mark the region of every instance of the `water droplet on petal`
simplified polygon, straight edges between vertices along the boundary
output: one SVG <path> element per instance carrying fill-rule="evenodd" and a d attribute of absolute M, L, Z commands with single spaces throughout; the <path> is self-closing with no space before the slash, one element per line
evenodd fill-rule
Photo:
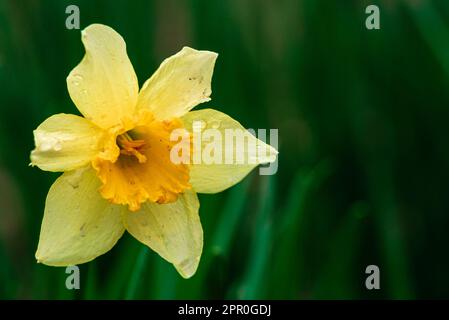
<path fill-rule="evenodd" d="M 213 120 L 210 124 L 210 127 L 214 129 L 218 129 L 221 125 L 221 121 L 217 120 Z"/>
<path fill-rule="evenodd" d="M 75 86 L 79 86 L 81 81 L 83 81 L 83 77 L 80 75 L 73 75 L 72 78 L 73 79 L 73 83 Z"/>

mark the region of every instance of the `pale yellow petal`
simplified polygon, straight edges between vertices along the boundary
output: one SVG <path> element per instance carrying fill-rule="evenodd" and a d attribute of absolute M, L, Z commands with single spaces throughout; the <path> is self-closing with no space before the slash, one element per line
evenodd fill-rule
<path fill-rule="evenodd" d="M 155 251 L 162 257 L 174 265 L 178 272 L 185 278 L 189 278 L 195 273 L 199 263 L 202 251 L 203 243 L 203 233 L 198 213 L 199 207 L 199 202 L 195 193 L 191 191 L 187 191 L 179 196 L 177 202 L 166 204 L 159 204 L 147 202 L 142 205 L 140 210 L 136 212 L 128 212 L 125 216 L 125 225 L 128 231 L 137 239 Z"/>
<path fill-rule="evenodd" d="M 48 171 L 69 171 L 83 166 L 90 162 L 96 154 L 100 151 L 102 138 L 103 134 L 102 130 L 84 118 L 75 115 L 65 114 L 57 114 L 48 118 L 33 131 L 35 143 L 35 148 L 31 153 L 31 164 L 39 167 L 40 169 Z"/>
<path fill-rule="evenodd" d="M 198 51 L 188 47 L 184 47 L 180 52 L 164 60 L 156 72 L 144 84 L 139 94 L 138 103 L 138 108 L 147 108 L 154 114 L 157 119 L 162 120 L 168 119 L 174 117 L 180 117 L 199 104 L 210 100 L 211 90 L 211 82 L 215 61 L 217 57 L 216 53 L 208 51 Z"/>
<path fill-rule="evenodd" d="M 41 263 L 52 266 L 65 266 L 85 263 L 110 250 L 122 235 L 124 231 L 122 219 L 122 211 L 124 207 L 111 204 L 100 196 L 98 189 L 101 184 L 92 168 L 88 167 L 65 173 L 57 179 L 50 189 L 46 200 L 44 217 L 42 222 L 38 248 L 36 254 L 36 259 Z"/>
<path fill-rule="evenodd" d="M 80 64 L 72 70 L 67 78 L 67 83 L 70 96 L 77 107 L 85 117 L 103 128 L 111 127 L 132 116 L 136 106 L 138 91 L 138 82 L 132 65 L 127 55 L 125 42 L 121 36 L 110 27 L 99 24 L 92 24 L 82 31 L 82 39 L 86 52 Z"/>
<path fill-rule="evenodd" d="M 273 147 L 258 139 L 244 128 L 241 124 L 224 113 L 211 109 L 206 109 L 187 113 L 182 119 L 187 130 L 193 133 L 193 156 L 190 174 L 190 182 L 194 190 L 199 193 L 213 193 L 220 192 L 234 185 L 240 181 L 253 169 L 258 165 L 273 162 L 275 161 L 278 153 Z M 207 145 L 212 143 L 222 147 L 218 162 L 205 162 L 206 156 Z M 228 134 L 232 134 L 231 139 L 225 137 Z M 208 133 L 213 133 L 206 138 L 205 138 Z M 201 144 L 201 150 L 197 147 Z M 213 140 L 208 137 L 214 136 Z M 239 145 L 244 147 L 237 148 Z M 194 161 L 197 159 L 201 161 Z"/>

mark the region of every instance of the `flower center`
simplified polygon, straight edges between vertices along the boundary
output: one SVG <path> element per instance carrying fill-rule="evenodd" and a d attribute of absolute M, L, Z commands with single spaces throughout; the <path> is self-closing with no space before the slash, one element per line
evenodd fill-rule
<path fill-rule="evenodd" d="M 161 121 L 153 120 L 136 126 L 131 130 L 116 136 L 114 148 L 117 147 L 120 151 L 119 157 L 113 160 L 99 157 L 92 162 L 93 167 L 97 171 L 97 175 L 102 182 L 100 190 L 102 197 L 116 204 L 127 205 L 132 212 L 140 209 L 142 203 L 148 201 L 161 204 L 175 202 L 179 194 L 192 187 L 189 182 L 189 167 L 185 164 L 172 162 L 170 156 L 172 148 L 179 142 L 170 140 L 172 131 L 182 127 L 182 122 L 178 119 L 173 119 L 169 121 Z M 112 136 L 110 142 L 114 142 Z"/>
<path fill-rule="evenodd" d="M 133 140 L 131 130 L 125 133 L 118 136 L 116 140 L 117 145 L 120 149 L 120 154 L 130 156 L 134 156 L 138 159 L 139 163 L 145 163 L 147 159 L 143 153 L 143 149 L 145 145 L 145 140 L 139 139 Z"/>

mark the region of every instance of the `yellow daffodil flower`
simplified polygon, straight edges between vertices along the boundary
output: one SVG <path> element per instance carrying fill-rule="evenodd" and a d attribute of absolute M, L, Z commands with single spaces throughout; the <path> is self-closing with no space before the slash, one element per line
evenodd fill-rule
<path fill-rule="evenodd" d="M 128 56 L 123 38 L 111 28 L 100 24 L 93 24 L 82 31 L 82 39 L 86 52 L 80 64 L 73 69 L 67 78 L 68 91 L 73 102 L 84 117 L 67 114 L 56 114 L 45 120 L 34 132 L 35 148 L 31 153 L 31 164 L 43 170 L 63 173 L 53 184 L 48 193 L 36 256 L 38 262 L 52 266 L 65 266 L 85 263 L 109 251 L 126 231 L 172 264 L 184 278 L 189 278 L 196 272 L 203 247 L 203 233 L 198 213 L 199 203 L 196 193 L 215 193 L 230 187 L 238 182 L 259 164 L 275 161 L 277 150 L 250 135 L 259 145 L 268 146 L 269 151 L 266 156 L 258 156 L 254 164 L 198 164 L 174 163 L 170 159 L 170 151 L 175 144 L 169 137 L 174 129 L 184 128 L 192 133 L 192 121 L 201 120 L 206 126 L 219 120 L 218 130 L 244 129 L 239 123 L 221 112 L 211 109 L 189 112 L 196 105 L 210 100 L 212 74 L 217 54 L 209 51 L 198 51 L 187 47 L 165 60 L 139 91 L 137 78 Z"/>

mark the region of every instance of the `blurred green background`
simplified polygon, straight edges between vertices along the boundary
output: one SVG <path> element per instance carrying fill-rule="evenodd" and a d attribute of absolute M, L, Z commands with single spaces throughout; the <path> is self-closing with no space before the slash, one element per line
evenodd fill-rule
<path fill-rule="evenodd" d="M 280 0 L 56 1 L 0 1 L 0 298 L 53 299 L 75 299 L 266 298 L 280 299 L 429 298 L 449 298 L 449 138 L 449 1 Z M 125 38 L 129 55 L 142 85 L 163 60 L 186 45 L 219 53 L 214 75 L 212 101 L 199 107 L 212 107 L 227 113 L 249 128 L 279 128 L 279 172 L 273 176 L 259 176 L 256 170 L 240 184 L 221 194 L 200 196 L 205 245 L 199 269 L 191 280 L 183 280 L 172 266 L 127 234 L 114 249 L 92 262 L 81 266 L 81 290 L 67 290 L 65 269 L 38 265 L 34 258 L 47 190 L 58 175 L 28 167 L 30 151 L 33 147 L 32 130 L 50 115 L 63 112 L 79 114 L 68 95 L 65 78 L 81 59 L 84 53 L 79 30 L 67 30 L 65 7 L 71 4 L 79 5 L 81 15 L 81 29 L 95 22 L 110 25 Z M 365 29 L 365 7 L 370 4 L 379 5 L 381 15 L 381 30 Z M 365 267 L 371 264 L 379 265 L 381 290 L 365 289 Z"/>

